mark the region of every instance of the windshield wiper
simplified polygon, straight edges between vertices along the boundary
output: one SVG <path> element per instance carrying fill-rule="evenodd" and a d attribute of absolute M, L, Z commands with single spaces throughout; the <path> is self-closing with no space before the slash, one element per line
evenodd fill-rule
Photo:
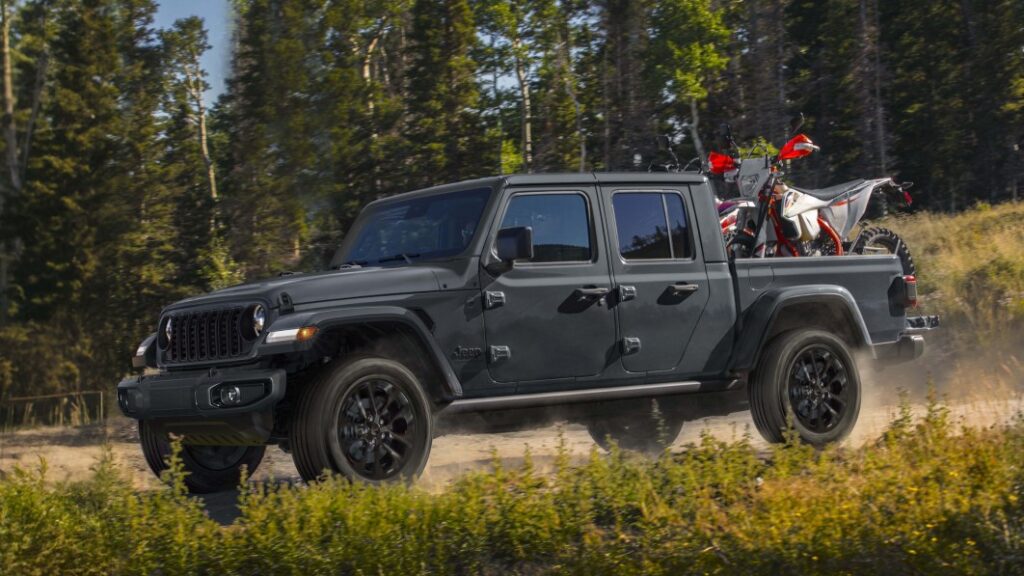
<path fill-rule="evenodd" d="M 383 263 L 404 260 L 407 264 L 411 264 L 413 258 L 417 258 L 421 256 L 419 253 L 400 253 L 395 255 L 394 255 L 383 258 L 377 260 L 378 263 Z"/>

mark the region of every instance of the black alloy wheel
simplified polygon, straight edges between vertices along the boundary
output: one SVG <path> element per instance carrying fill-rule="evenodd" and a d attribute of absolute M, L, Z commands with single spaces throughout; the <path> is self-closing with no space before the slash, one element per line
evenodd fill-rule
<path fill-rule="evenodd" d="M 338 447 L 350 466 L 363 477 L 375 480 L 387 480 L 401 472 L 416 449 L 419 422 L 409 396 L 395 383 L 381 376 L 373 376 L 363 379 L 351 388 L 342 401 L 335 427 L 338 437 Z"/>
<path fill-rule="evenodd" d="M 317 377 L 303 385 L 292 422 L 290 443 L 296 468 L 305 481 L 312 482 L 328 474 L 338 474 L 350 480 L 374 484 L 414 480 L 421 474 L 429 457 L 433 436 L 433 404 L 423 388 L 421 377 L 403 363 L 386 356 L 365 354 L 356 354 L 325 366 Z"/>
<path fill-rule="evenodd" d="M 764 349 L 750 378 L 748 389 L 752 417 L 757 429 L 767 441 L 775 443 L 785 442 L 787 430 L 793 429 L 802 441 L 817 446 L 839 441 L 851 432 L 859 416 L 862 392 L 858 370 L 847 342 L 835 335 L 816 328 L 807 327 L 792 330 L 775 336 Z"/>
<path fill-rule="evenodd" d="M 788 387 L 789 402 L 795 417 L 804 427 L 817 434 L 827 433 L 838 425 L 842 418 L 842 414 L 849 402 L 850 389 L 846 369 L 841 360 L 827 347 L 819 345 L 811 345 L 799 352 L 791 363 Z"/>

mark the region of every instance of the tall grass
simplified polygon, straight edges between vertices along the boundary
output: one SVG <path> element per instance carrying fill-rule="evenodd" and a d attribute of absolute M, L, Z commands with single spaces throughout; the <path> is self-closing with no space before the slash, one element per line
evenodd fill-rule
<path fill-rule="evenodd" d="M 404 486 L 373 488 L 332 480 L 307 488 L 258 484 L 244 489 L 239 520 L 224 528 L 206 518 L 200 505 L 177 489 L 136 493 L 108 458 L 99 463 L 92 479 L 80 483 L 45 485 L 39 472 L 17 472 L 0 481 L 0 574 L 470 574 L 850 574 L 979 574 L 1024 572 L 1024 419 L 990 429 L 959 428 L 942 406 L 932 404 L 926 415 L 915 421 L 907 408 L 877 443 L 855 450 L 832 448 L 821 452 L 792 442 L 758 455 L 747 438 L 727 443 L 707 436 L 683 453 L 651 461 L 594 452 L 587 462 L 573 466 L 563 448 L 554 474 L 538 474 L 528 458 L 523 466 L 470 474 L 438 494 Z"/>
<path fill-rule="evenodd" d="M 1024 341 L 1024 202 L 993 205 L 982 204 L 957 215 L 924 213 L 890 218 L 880 223 L 897 231 L 907 242 L 918 264 L 920 286 L 925 311 L 942 314 L 950 330 L 946 332 L 957 344 L 979 350 L 992 345 L 1005 350 L 1008 339 L 1015 348 Z"/>

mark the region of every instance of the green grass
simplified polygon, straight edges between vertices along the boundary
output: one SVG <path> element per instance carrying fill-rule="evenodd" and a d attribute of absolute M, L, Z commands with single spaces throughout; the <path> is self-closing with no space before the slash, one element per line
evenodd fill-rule
<path fill-rule="evenodd" d="M 768 454 L 757 454 L 747 439 L 727 443 L 708 437 L 685 452 L 652 461 L 594 452 L 587 462 L 573 466 L 563 449 L 554 473 L 541 474 L 530 465 L 469 474 L 438 494 L 404 486 L 376 489 L 333 480 L 308 488 L 255 484 L 242 497 L 240 519 L 225 528 L 206 518 L 200 504 L 174 489 L 137 493 L 108 459 L 99 463 L 90 481 L 49 485 L 38 472 L 17 472 L 0 481 L 0 574 L 468 574 L 846 574 L 983 574 L 1024 572 L 1024 419 L 985 429 L 959 427 L 938 404 L 916 422 L 906 409 L 878 442 L 856 450 L 836 448 L 819 451 L 797 444 L 776 447 Z"/>

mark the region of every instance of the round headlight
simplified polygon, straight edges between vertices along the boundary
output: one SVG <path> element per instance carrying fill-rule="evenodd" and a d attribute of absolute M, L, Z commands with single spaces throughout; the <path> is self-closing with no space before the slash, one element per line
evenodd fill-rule
<path fill-rule="evenodd" d="M 253 309 L 252 323 L 254 335 L 258 337 L 264 330 L 266 321 L 266 312 L 263 306 L 257 304 Z"/>
<path fill-rule="evenodd" d="M 173 329 L 172 330 L 173 318 L 168 318 L 165 324 L 164 329 L 164 339 L 163 343 L 164 347 L 168 347 L 172 339 Z"/>

